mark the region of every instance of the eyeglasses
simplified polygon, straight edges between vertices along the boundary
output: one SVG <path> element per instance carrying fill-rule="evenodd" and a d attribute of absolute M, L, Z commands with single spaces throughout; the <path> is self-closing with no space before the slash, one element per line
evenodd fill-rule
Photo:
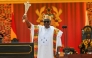
<path fill-rule="evenodd" d="M 50 21 L 42 21 L 45 23 L 50 23 Z"/>

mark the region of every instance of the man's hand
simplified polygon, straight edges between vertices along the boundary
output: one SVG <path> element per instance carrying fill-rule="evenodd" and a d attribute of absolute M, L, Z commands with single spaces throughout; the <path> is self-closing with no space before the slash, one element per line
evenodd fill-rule
<path fill-rule="evenodd" d="M 28 16 L 24 14 L 22 18 L 24 23 L 25 21 L 25 20 L 29 19 L 26 17 Z"/>
<path fill-rule="evenodd" d="M 22 19 L 25 20 L 27 20 L 27 18 L 28 20 L 27 15 L 23 15 Z"/>
<path fill-rule="evenodd" d="M 31 26 L 31 25 L 27 17 L 27 15 L 23 15 L 22 19 L 23 19 L 29 29 Z"/>

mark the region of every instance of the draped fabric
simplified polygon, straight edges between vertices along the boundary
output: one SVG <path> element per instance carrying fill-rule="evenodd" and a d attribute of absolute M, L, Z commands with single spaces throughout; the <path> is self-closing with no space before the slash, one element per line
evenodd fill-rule
<path fill-rule="evenodd" d="M 69 3 L 70 2 L 66 3 L 32 3 L 30 9 L 28 11 L 28 15 L 27 13 L 29 21 L 33 23 L 34 24 L 39 24 L 39 23 L 35 21 L 37 20 L 39 16 L 36 14 L 36 10 L 38 9 L 38 10 L 42 9 L 40 8 L 44 6 L 48 7 L 55 6 L 58 10 L 61 9 L 62 9 L 62 13 L 59 15 L 61 16 L 59 16 L 62 21 L 60 23 L 59 21 L 59 26 L 56 28 L 58 28 L 64 32 L 62 38 L 61 37 L 62 41 L 62 42 L 64 46 L 65 47 L 69 46 L 67 47 L 73 47 L 76 51 L 80 52 L 79 51 L 78 45 L 80 44 L 82 37 L 81 30 L 85 25 L 85 17 L 86 3 L 79 2 L 75 2 L 71 3 L 73 2 Z M 17 32 L 17 36 L 20 42 L 30 42 L 30 32 L 27 27 L 25 23 L 22 22 L 22 17 L 24 13 L 24 4 L 14 4 L 14 13 L 15 17 L 14 15 L 15 19 L 14 17 L 16 24 Z M 65 25 L 68 27 L 66 28 L 62 28 L 63 25 Z"/>
<path fill-rule="evenodd" d="M 16 23 L 15 25 L 14 15 L 14 11 L 13 7 L 14 8 L 12 3 L 11 7 L 12 5 L 11 10 L 12 15 L 11 28 L 11 40 L 14 40 L 12 39 L 17 38 L 16 31 L 16 25 L 15 27 Z"/>
<path fill-rule="evenodd" d="M 34 41 L 33 39 L 34 45 L 34 58 L 37 58 L 38 48 L 38 36 L 39 28 L 36 24 L 34 31 Z"/>

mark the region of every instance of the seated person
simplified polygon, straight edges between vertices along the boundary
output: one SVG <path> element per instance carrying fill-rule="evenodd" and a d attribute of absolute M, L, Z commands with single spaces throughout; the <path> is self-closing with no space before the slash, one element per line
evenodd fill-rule
<path fill-rule="evenodd" d="M 76 52 L 74 48 L 66 47 L 68 48 L 64 48 L 63 51 L 65 55 L 72 54 L 76 54 Z"/>
<path fill-rule="evenodd" d="M 11 43 L 18 43 L 18 39 L 17 38 L 13 38 L 11 41 Z"/>

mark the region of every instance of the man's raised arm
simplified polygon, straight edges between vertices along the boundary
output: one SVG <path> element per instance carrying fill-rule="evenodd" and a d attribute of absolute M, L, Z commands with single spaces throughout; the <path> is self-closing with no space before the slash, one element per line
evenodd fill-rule
<path fill-rule="evenodd" d="M 31 28 L 31 24 L 28 19 L 27 16 L 28 15 L 23 15 L 23 18 L 21 19 L 24 19 L 28 28 Z"/>

